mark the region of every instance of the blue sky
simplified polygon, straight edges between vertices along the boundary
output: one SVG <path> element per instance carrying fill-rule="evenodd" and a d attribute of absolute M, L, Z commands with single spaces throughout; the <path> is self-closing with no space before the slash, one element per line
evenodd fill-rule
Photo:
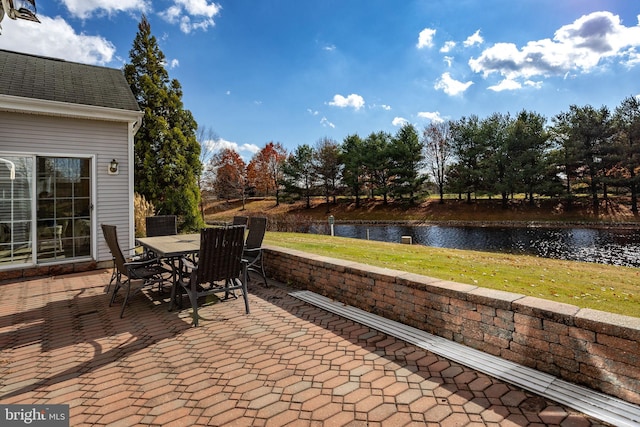
<path fill-rule="evenodd" d="M 246 159 L 270 141 L 282 143 L 289 152 L 302 143 L 312 145 L 325 136 L 340 142 L 348 135 L 385 131 L 393 133 L 406 121 L 422 129 L 432 121 L 455 119 L 473 114 L 485 117 L 495 112 L 515 114 L 524 108 L 552 117 L 574 104 L 615 107 L 626 97 L 640 95 L 640 1 L 620 0 L 228 0 L 36 0 L 40 24 L 3 19 L 0 48 L 119 68 L 127 62 L 142 12 L 146 15 L 167 59 L 168 74 L 182 83 L 184 106 L 192 112 L 199 125 L 216 134 L 216 147 L 232 146 Z"/>

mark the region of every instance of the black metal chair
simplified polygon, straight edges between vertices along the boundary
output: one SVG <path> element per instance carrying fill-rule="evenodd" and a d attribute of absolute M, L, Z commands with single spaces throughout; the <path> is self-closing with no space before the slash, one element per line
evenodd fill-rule
<path fill-rule="evenodd" d="M 146 234 L 147 237 L 165 236 L 172 235 L 177 235 L 177 215 L 157 215 L 155 216 L 150 216 L 145 218 Z M 146 256 L 150 258 L 154 258 L 158 255 L 150 251 Z M 163 262 L 171 263 L 175 260 L 169 259 L 164 259 Z"/>
<path fill-rule="evenodd" d="M 176 215 L 156 215 L 156 216 L 145 217 L 146 233 L 146 237 L 173 235 L 177 235 L 177 219 Z"/>
<path fill-rule="evenodd" d="M 113 225 L 102 224 L 101 226 L 105 240 L 113 257 L 115 268 L 112 278 L 115 284 L 110 300 L 109 306 L 112 305 L 120 288 L 125 288 L 126 292 L 119 317 L 123 317 L 125 308 L 132 293 L 131 290 L 132 280 L 138 280 L 142 281 L 142 285 L 133 292 L 139 292 L 143 286 L 161 283 L 170 278 L 171 271 L 163 266 L 157 258 L 138 261 L 130 261 L 126 259 L 118 242 L 117 233 L 117 227 Z"/>
<path fill-rule="evenodd" d="M 208 228 L 201 230 L 200 250 L 197 264 L 187 257 L 182 257 L 183 272 L 177 282 L 172 289 L 171 302 L 172 308 L 176 297 L 176 293 L 186 292 L 193 310 L 193 325 L 198 327 L 198 298 L 213 294 L 224 293 L 226 300 L 232 294 L 235 298 L 234 290 L 241 290 L 243 295 L 246 313 L 250 313 L 247 286 L 247 262 L 242 258 L 245 231 L 245 227 L 241 225 L 225 227 Z"/>
<path fill-rule="evenodd" d="M 246 238 L 245 247 L 243 253 L 243 258 L 248 261 L 247 269 L 250 273 L 252 271 L 258 274 L 260 274 L 264 282 L 265 287 L 268 287 L 266 276 L 264 269 L 262 253 L 262 244 L 266 230 L 267 223 L 267 219 L 263 217 L 251 217 L 249 221 L 248 233 Z"/>

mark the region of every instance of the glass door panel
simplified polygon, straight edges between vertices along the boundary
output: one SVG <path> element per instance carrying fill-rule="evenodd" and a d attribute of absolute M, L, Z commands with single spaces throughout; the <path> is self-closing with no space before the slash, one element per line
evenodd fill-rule
<path fill-rule="evenodd" d="M 32 210 L 32 200 L 31 187 L 33 179 L 33 157 L 12 156 L 0 155 L 0 266 L 27 264 L 32 262 L 32 240 L 31 227 L 33 219 Z"/>
<path fill-rule="evenodd" d="M 38 187 L 37 214 L 38 240 L 38 261 L 51 261 L 55 260 L 91 256 L 91 194 L 90 159 L 51 157 L 38 157 L 37 162 Z"/>

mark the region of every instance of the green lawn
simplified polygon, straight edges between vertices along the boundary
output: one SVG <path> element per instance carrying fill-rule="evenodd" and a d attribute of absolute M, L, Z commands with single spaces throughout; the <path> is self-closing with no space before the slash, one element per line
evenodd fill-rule
<path fill-rule="evenodd" d="M 418 245 L 407 245 L 310 234 L 267 232 L 264 243 L 327 256 L 410 272 L 447 280 L 517 293 L 614 313 L 640 317 L 640 269 L 599 264 L 557 260 L 527 256 L 437 248 Z"/>

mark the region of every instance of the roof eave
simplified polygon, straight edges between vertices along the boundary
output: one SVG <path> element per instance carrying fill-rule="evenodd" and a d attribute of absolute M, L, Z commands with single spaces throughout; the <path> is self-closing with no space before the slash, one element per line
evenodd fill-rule
<path fill-rule="evenodd" d="M 13 96 L 11 95 L 0 95 L 0 111 L 18 112 L 63 117 L 109 121 L 128 122 L 134 134 L 137 132 L 143 119 L 144 113 L 140 111 L 113 108 L 61 102 Z"/>

